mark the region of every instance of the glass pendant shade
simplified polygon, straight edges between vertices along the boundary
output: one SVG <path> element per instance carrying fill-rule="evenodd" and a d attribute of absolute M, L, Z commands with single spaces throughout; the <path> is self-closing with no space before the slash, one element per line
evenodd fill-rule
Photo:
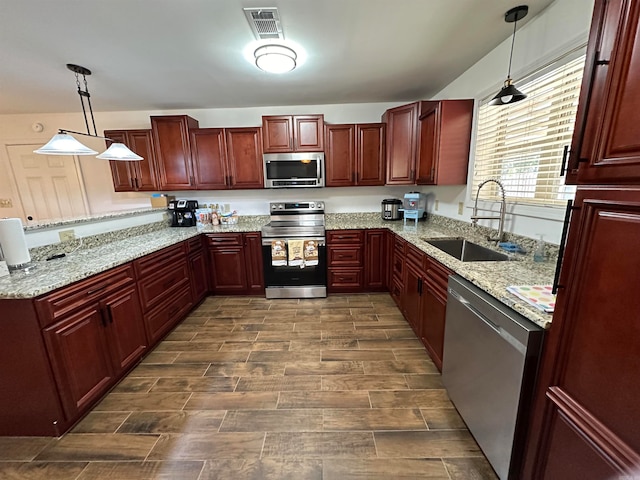
<path fill-rule="evenodd" d="M 294 69 L 296 65 L 297 54 L 290 48 L 280 45 L 265 45 L 256 49 L 254 53 L 256 66 L 262 70 L 271 73 L 285 73 Z"/>
<path fill-rule="evenodd" d="M 96 155 L 98 152 L 87 147 L 78 141 L 72 136 L 68 134 L 56 134 L 50 141 L 39 149 L 33 151 L 34 153 L 50 155 Z"/>
<path fill-rule="evenodd" d="M 489 105 L 504 105 L 514 103 L 525 99 L 527 95 L 519 91 L 515 86 L 511 84 L 511 80 L 509 78 L 505 83 L 504 87 L 495 95 L 489 103 Z"/>
<path fill-rule="evenodd" d="M 144 159 L 132 151 L 123 144 L 121 143 L 112 143 L 106 151 L 96 156 L 96 158 L 105 160 L 126 161 L 139 161 Z"/>

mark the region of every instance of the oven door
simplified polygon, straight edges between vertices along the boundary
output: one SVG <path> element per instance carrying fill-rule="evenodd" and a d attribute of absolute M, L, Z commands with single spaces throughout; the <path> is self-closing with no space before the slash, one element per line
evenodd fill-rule
<path fill-rule="evenodd" d="M 326 265 L 326 243 L 325 238 L 315 237 L 303 237 L 279 238 L 263 237 L 262 244 L 264 271 L 265 290 L 267 298 L 297 298 L 326 297 L 326 280 L 327 276 Z M 292 266 L 288 265 L 277 266 L 273 265 L 272 254 L 272 240 L 285 240 L 288 246 L 288 240 L 316 240 L 318 247 L 318 265 Z"/>

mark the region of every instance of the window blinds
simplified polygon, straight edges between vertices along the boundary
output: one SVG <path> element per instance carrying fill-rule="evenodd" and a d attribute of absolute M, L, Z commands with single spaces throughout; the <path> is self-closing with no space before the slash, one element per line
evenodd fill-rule
<path fill-rule="evenodd" d="M 571 142 L 585 59 L 583 55 L 517 88 L 529 95 L 526 99 L 514 104 L 499 107 L 483 104 L 479 109 L 473 181 L 473 196 L 482 180 L 497 178 L 504 184 L 507 201 L 541 205 L 564 205 L 567 199 L 573 198 L 575 187 L 564 185 L 564 177 L 559 177 L 564 147 Z M 486 184 L 479 198 L 489 200 L 499 200 L 499 192 L 494 184 Z"/>

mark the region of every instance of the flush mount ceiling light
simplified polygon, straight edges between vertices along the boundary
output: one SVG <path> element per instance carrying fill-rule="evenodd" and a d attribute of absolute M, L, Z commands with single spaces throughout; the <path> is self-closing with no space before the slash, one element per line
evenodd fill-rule
<path fill-rule="evenodd" d="M 274 44 L 259 46 L 254 52 L 255 62 L 256 66 L 262 70 L 271 73 L 285 73 L 293 70 L 296 66 L 297 54 L 293 49 L 282 45 Z"/>
<path fill-rule="evenodd" d="M 87 133 L 78 132 L 59 128 L 58 133 L 49 142 L 39 149 L 35 150 L 33 153 L 51 155 L 96 155 L 98 152 L 87 147 L 74 138 L 71 134 L 81 135 L 85 136 L 113 141 L 109 138 L 97 135 L 97 134 L 86 77 L 87 75 L 91 75 L 91 71 L 84 67 L 72 64 L 66 64 L 67 68 L 75 73 L 77 88 L 78 93 L 80 97 Z M 123 161 L 137 161 L 144 159 L 130 150 L 123 143 L 112 143 L 108 149 L 96 157 L 100 159 Z M 90 126 L 85 105 L 85 98 L 86 98 L 94 134 L 91 133 Z M 84 90 L 82 89 L 80 81 L 80 75 L 82 75 L 84 86 Z"/>
<path fill-rule="evenodd" d="M 522 5 L 513 8 L 506 12 L 505 17 L 505 21 L 508 23 L 514 23 L 514 27 L 511 46 L 507 79 L 505 80 L 503 88 L 497 93 L 489 103 L 489 105 L 504 105 L 517 102 L 524 99 L 528 96 L 521 92 L 514 86 L 510 75 L 512 63 L 513 50 L 514 46 L 517 22 L 526 16 L 528 12 L 528 6 Z"/>

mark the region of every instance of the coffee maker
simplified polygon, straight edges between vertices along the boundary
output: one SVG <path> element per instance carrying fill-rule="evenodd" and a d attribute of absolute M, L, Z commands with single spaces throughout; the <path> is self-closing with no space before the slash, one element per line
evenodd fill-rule
<path fill-rule="evenodd" d="M 195 200 L 188 200 L 181 199 L 177 200 L 169 201 L 168 209 L 171 217 L 171 227 L 189 227 L 196 226 L 196 219 L 195 210 L 198 209 L 198 202 Z"/>

